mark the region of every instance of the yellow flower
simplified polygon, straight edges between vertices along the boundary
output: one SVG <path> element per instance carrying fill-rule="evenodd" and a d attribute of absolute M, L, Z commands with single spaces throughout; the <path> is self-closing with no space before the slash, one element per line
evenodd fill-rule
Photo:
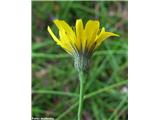
<path fill-rule="evenodd" d="M 86 24 L 84 28 L 83 23 L 81 19 L 76 20 L 76 22 L 75 29 L 72 29 L 65 21 L 56 19 L 56 20 L 52 21 L 55 23 L 59 30 L 59 38 L 56 37 L 49 26 L 47 27 L 48 31 L 52 37 L 56 42 L 59 45 L 66 51 L 75 58 L 75 67 L 76 67 L 78 71 L 85 70 L 88 65 L 88 61 L 91 56 L 96 48 L 107 38 L 111 36 L 118 36 L 118 35 L 111 32 L 106 32 L 104 26 L 101 30 L 100 27 L 99 29 L 100 25 L 99 21 L 95 20 L 89 20 Z"/>

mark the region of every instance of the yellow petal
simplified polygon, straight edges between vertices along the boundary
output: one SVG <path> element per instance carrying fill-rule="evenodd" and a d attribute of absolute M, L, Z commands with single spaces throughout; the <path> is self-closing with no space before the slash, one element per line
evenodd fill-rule
<path fill-rule="evenodd" d="M 60 21 L 60 22 L 65 30 L 66 33 L 71 35 L 72 37 L 72 38 L 76 39 L 75 33 L 74 32 L 70 26 L 64 21 Z"/>
<path fill-rule="evenodd" d="M 62 42 L 61 46 L 65 51 L 71 55 L 73 55 L 73 51 L 70 51 L 68 48 L 67 44 L 66 44 Z"/>
<path fill-rule="evenodd" d="M 96 34 L 98 33 L 99 27 L 99 21 L 94 20 L 90 20 L 86 23 L 85 30 L 85 34 L 87 37 L 87 47 L 91 46 L 94 42 L 96 38 Z"/>
<path fill-rule="evenodd" d="M 54 34 L 49 26 L 48 25 L 47 29 L 54 41 L 55 39 L 56 43 L 60 45 L 60 41 Z"/>
<path fill-rule="evenodd" d="M 83 33 L 84 31 L 83 27 L 83 23 L 82 19 L 78 19 L 77 21 L 76 19 L 76 33 L 77 39 L 76 43 L 79 50 L 80 50 L 82 46 L 81 42 L 82 44 L 82 39 L 84 38 L 83 35 L 84 37 Z M 83 46 L 84 46 L 84 45 L 83 44 Z"/>
<path fill-rule="evenodd" d="M 60 38 L 62 43 L 65 48 L 66 50 L 67 48 L 67 51 L 71 52 L 72 54 L 74 50 L 73 46 L 68 37 L 65 33 L 64 31 L 59 31 Z"/>
<path fill-rule="evenodd" d="M 57 20 L 52 21 L 55 23 L 59 30 L 60 39 L 61 43 L 61 47 L 62 45 L 64 49 L 68 52 L 73 53 L 74 51 L 73 47 L 74 47 L 76 39 L 76 38 L 75 34 L 70 26 L 64 21 L 56 19 Z"/>
<path fill-rule="evenodd" d="M 62 44 L 60 45 L 65 51 L 71 55 L 73 55 L 73 51 L 71 50 L 67 44 L 62 42 Z"/>
<path fill-rule="evenodd" d="M 57 19 L 53 21 L 57 27 L 60 31 L 64 31 L 64 29 L 61 23 L 60 24 L 60 20 Z"/>
<path fill-rule="evenodd" d="M 53 40 L 55 40 L 57 44 L 61 46 L 65 51 L 72 55 L 72 52 L 73 50 L 69 48 L 69 46 L 63 42 L 63 41 L 58 39 L 54 34 L 49 26 L 48 25 L 47 29 L 51 36 L 52 36 Z"/>
<path fill-rule="evenodd" d="M 75 34 L 72 29 L 65 21 L 59 20 L 54 20 L 54 22 L 57 26 L 60 31 L 64 31 L 67 36 L 68 36 L 71 43 L 74 44 L 75 44 L 76 40 L 76 38 Z"/>
<path fill-rule="evenodd" d="M 106 39 L 112 36 L 120 36 L 111 32 L 105 32 L 105 28 L 103 27 L 100 34 L 97 36 L 96 41 L 97 43 L 96 48 Z"/>

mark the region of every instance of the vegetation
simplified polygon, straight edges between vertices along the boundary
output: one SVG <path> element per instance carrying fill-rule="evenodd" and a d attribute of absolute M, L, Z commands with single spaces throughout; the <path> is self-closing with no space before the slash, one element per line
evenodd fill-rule
<path fill-rule="evenodd" d="M 55 33 L 58 32 L 57 28 L 53 25 L 52 20 L 56 18 L 63 19 L 69 23 L 69 24 L 74 26 L 76 19 L 81 18 L 85 22 L 91 19 L 97 19 L 101 22 L 101 26 L 105 26 L 107 30 L 120 35 L 120 37 L 113 37 L 108 39 L 97 49 L 92 58 L 90 64 L 90 69 L 86 80 L 84 84 L 85 93 L 83 111 L 83 120 L 128 120 L 128 95 L 127 91 L 128 69 L 128 26 L 128 2 L 108 1 L 102 1 L 98 2 L 94 1 L 74 1 L 66 2 L 62 1 L 48 2 L 33 1 L 32 4 L 32 117 L 52 117 L 58 120 L 77 120 L 78 97 L 79 91 L 79 82 L 77 73 L 73 65 L 73 61 L 72 57 L 67 54 L 60 46 L 57 46 L 50 36 L 47 30 L 48 25 L 52 26 L 52 29 Z"/>

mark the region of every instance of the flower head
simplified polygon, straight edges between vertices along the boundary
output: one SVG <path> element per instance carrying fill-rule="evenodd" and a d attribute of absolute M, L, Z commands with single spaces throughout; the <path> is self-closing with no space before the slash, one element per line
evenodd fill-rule
<path fill-rule="evenodd" d="M 59 30 L 59 38 L 56 37 L 49 26 L 47 27 L 48 31 L 52 37 L 56 42 L 59 45 L 67 52 L 74 57 L 74 60 L 75 66 L 78 71 L 82 71 L 87 69 L 88 63 L 89 58 L 91 57 L 95 49 L 107 38 L 111 36 L 118 36 L 118 35 L 111 32 L 107 32 L 103 26 L 101 30 L 100 27 L 99 21 L 95 20 L 89 20 L 84 27 L 83 23 L 81 19 L 76 20 L 76 22 L 75 29 L 69 26 L 65 21 L 56 19 L 56 20 L 52 21 L 55 23 Z"/>

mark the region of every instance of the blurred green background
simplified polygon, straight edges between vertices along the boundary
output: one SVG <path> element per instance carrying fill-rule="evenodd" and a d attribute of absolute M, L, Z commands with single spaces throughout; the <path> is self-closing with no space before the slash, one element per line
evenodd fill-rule
<path fill-rule="evenodd" d="M 43 1 L 32 1 L 32 117 L 53 117 L 57 120 L 77 120 L 77 105 L 79 89 L 79 82 L 77 73 L 74 68 L 73 59 L 59 46 L 53 41 L 47 30 L 47 26 L 50 25 L 55 33 L 57 33 L 57 28 L 53 24 L 52 20 L 56 18 L 63 19 L 74 27 L 76 19 L 80 18 L 83 19 L 84 23 L 90 19 L 97 19 L 101 22 L 101 27 L 103 26 L 109 31 L 116 33 L 120 35 L 120 37 L 113 37 L 103 42 L 103 44 L 97 49 L 92 58 L 90 65 L 90 69 L 87 80 L 85 82 L 85 99 L 83 113 L 83 120 L 128 120 L 128 91 L 127 87 L 128 73 L 128 1 L 119 2 L 121 1 L 102 1 L 98 2 L 94 1 L 58 1 L 53 1 L 47 2 Z"/>

